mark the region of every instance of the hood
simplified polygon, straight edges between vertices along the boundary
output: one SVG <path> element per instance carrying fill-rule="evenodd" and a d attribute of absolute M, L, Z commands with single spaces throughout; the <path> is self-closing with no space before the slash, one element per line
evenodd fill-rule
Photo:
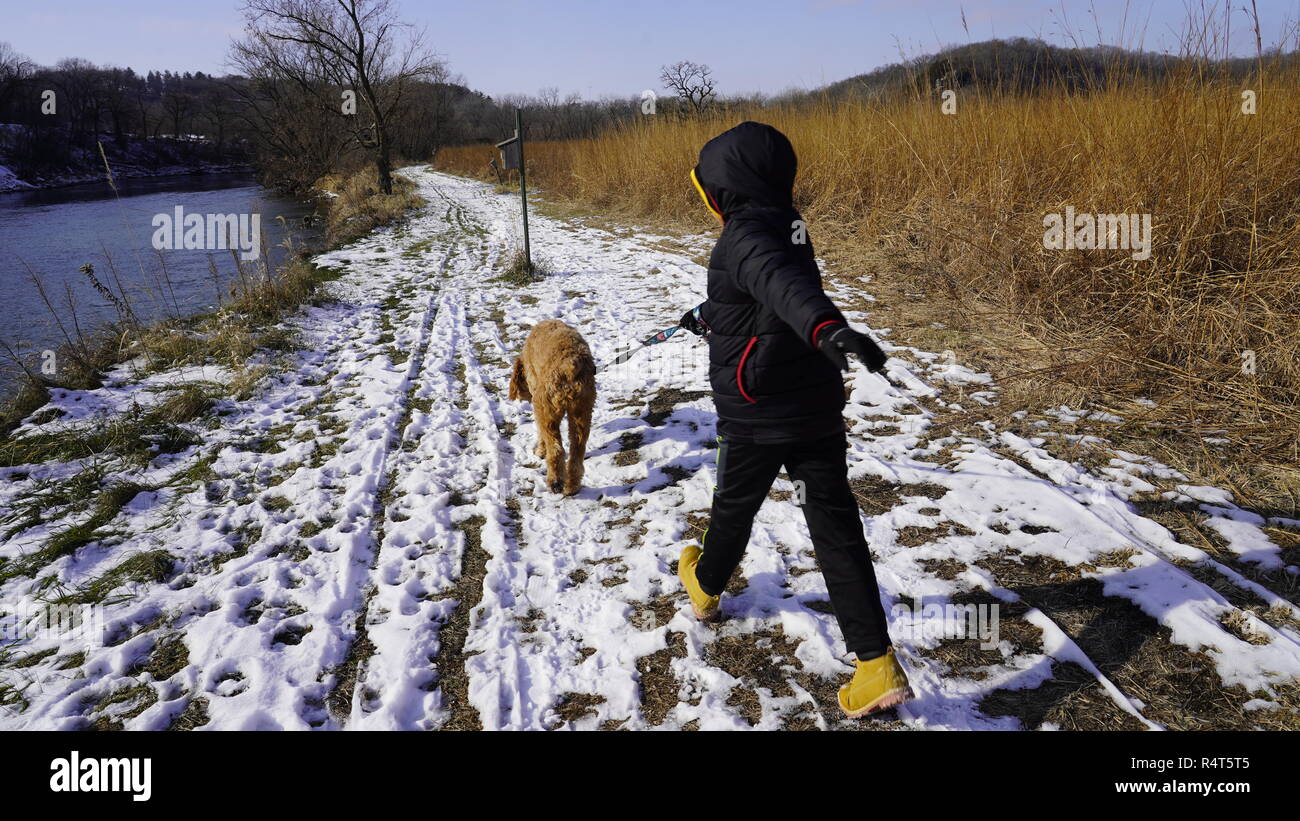
<path fill-rule="evenodd" d="M 708 202 L 710 197 L 724 218 L 749 204 L 792 208 L 793 185 L 797 168 L 797 159 L 790 141 L 774 127 L 756 122 L 744 122 L 708 142 L 701 150 L 699 161 L 693 173 Z"/>

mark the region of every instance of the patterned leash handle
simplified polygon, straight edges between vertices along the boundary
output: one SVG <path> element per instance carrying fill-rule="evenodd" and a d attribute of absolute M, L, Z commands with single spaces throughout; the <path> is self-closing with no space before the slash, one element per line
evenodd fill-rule
<path fill-rule="evenodd" d="M 629 360 L 636 354 L 645 348 L 668 340 L 674 333 L 680 329 L 682 325 L 675 325 L 669 328 L 659 331 L 642 341 L 636 346 L 622 353 L 610 361 L 600 366 L 599 371 L 610 367 L 621 364 Z"/>

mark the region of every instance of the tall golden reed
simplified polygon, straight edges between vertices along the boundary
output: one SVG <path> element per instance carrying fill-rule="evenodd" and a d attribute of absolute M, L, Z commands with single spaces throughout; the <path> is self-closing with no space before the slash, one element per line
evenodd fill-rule
<path fill-rule="evenodd" d="M 951 297 L 1015 322 L 1044 342 L 1077 352 L 1059 363 L 1057 376 L 1113 396 L 1146 396 L 1178 411 L 1178 424 L 1205 430 L 1228 428 L 1249 446 L 1300 457 L 1300 216 L 1300 71 L 1265 64 L 1247 81 L 1209 75 L 1191 61 L 1183 70 L 1163 80 L 1138 79 L 1081 89 L 1056 85 L 1028 95 L 971 90 L 958 93 L 956 114 L 942 114 L 940 97 L 922 93 L 882 102 L 825 99 L 802 105 L 721 111 L 691 119 L 648 117 L 593 139 L 530 145 L 528 175 L 551 196 L 626 217 L 707 222 L 686 177 L 704 141 L 745 118 L 769 122 L 789 135 L 801 159 L 795 194 L 816 242 L 850 243 L 889 261 L 894 273 L 941 285 Z M 1149 260 L 1134 260 L 1129 250 L 1050 250 L 1044 247 L 1044 216 L 1069 207 L 1080 213 L 1151 214 L 1154 236 Z M 489 146 L 445 148 L 436 163 L 445 170 L 483 177 Z M 1255 114 L 1243 113 L 1243 92 L 1255 92 Z"/>

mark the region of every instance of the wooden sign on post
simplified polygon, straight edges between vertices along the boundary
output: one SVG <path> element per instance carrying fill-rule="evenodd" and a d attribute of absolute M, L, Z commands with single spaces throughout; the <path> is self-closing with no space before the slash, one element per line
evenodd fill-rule
<path fill-rule="evenodd" d="M 520 141 L 516 132 L 516 136 L 495 145 L 500 150 L 502 161 L 502 167 L 507 170 L 518 170 L 520 167 Z"/>
<path fill-rule="evenodd" d="M 525 168 L 524 160 L 522 111 L 517 108 L 515 113 L 516 123 L 514 136 L 495 145 L 501 152 L 503 165 L 506 170 L 519 170 L 523 224 L 524 246 L 527 267 L 530 274 L 533 270 L 529 236 Z"/>

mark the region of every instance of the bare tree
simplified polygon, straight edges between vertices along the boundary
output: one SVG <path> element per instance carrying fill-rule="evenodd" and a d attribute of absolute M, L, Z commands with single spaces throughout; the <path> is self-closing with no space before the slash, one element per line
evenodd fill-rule
<path fill-rule="evenodd" d="M 664 88 L 673 92 L 685 105 L 689 105 L 693 111 L 699 111 L 707 106 L 715 96 L 715 82 L 707 65 L 686 61 L 680 61 L 669 66 L 662 67 L 660 78 Z"/>
<path fill-rule="evenodd" d="M 100 94 L 99 72 L 91 62 L 80 58 L 65 58 L 57 64 L 52 78 L 59 91 L 59 107 L 61 114 L 66 113 L 69 130 L 74 142 L 92 141 L 98 129 L 102 102 Z"/>
<path fill-rule="evenodd" d="M 155 123 L 151 116 L 154 110 L 153 101 L 150 95 L 150 88 L 147 80 L 143 79 L 134 84 L 131 90 L 131 99 L 139 124 L 138 136 L 142 139 L 158 136 L 158 131 L 161 127 L 162 119 L 161 114 Z"/>
<path fill-rule="evenodd" d="M 440 78 L 442 65 L 425 45 L 423 33 L 398 20 L 392 0 L 246 0 L 243 9 L 247 37 L 234 45 L 233 60 L 248 76 L 269 74 L 311 97 L 318 106 L 343 114 L 341 93 L 354 92 L 358 107 L 356 115 L 346 118 L 355 140 L 375 154 L 381 192 L 392 194 L 392 147 L 391 124 L 413 82 Z"/>
<path fill-rule="evenodd" d="M 119 145 L 124 144 L 131 111 L 132 84 L 137 78 L 131 70 L 107 66 L 103 71 L 104 108 L 109 119 L 115 140 Z"/>
<path fill-rule="evenodd" d="M 446 75 L 442 72 L 434 82 L 421 81 L 414 83 L 406 96 L 406 103 L 390 125 L 394 150 L 405 157 L 433 158 L 445 144 L 450 134 L 450 127 L 455 115 L 453 108 L 454 87 L 448 83 Z"/>
<path fill-rule="evenodd" d="M 235 107 L 236 122 L 243 131 L 255 135 L 264 153 L 261 165 L 269 181 L 279 187 L 298 190 L 311 185 L 321 174 L 339 168 L 348 148 L 354 141 L 340 131 L 337 112 L 328 112 L 293 85 L 268 70 L 242 78 L 233 78 L 229 86 L 238 103 Z"/>
<path fill-rule="evenodd" d="M 203 119 L 206 135 L 209 139 L 214 141 L 219 152 L 224 147 L 230 118 L 230 95 L 228 90 L 218 85 L 214 85 L 205 89 L 198 99 L 199 110 Z"/>
<path fill-rule="evenodd" d="M 190 130 L 188 126 L 192 119 L 194 108 L 194 98 L 186 91 L 182 89 L 170 89 L 163 94 L 162 101 L 163 109 L 171 123 L 173 137 L 179 140 L 185 137 Z"/>
<path fill-rule="evenodd" d="M 17 93 L 20 86 L 32 73 L 34 66 L 29 59 L 15 50 L 8 42 L 0 41 L 0 113 L 7 111 L 11 100 Z"/>

